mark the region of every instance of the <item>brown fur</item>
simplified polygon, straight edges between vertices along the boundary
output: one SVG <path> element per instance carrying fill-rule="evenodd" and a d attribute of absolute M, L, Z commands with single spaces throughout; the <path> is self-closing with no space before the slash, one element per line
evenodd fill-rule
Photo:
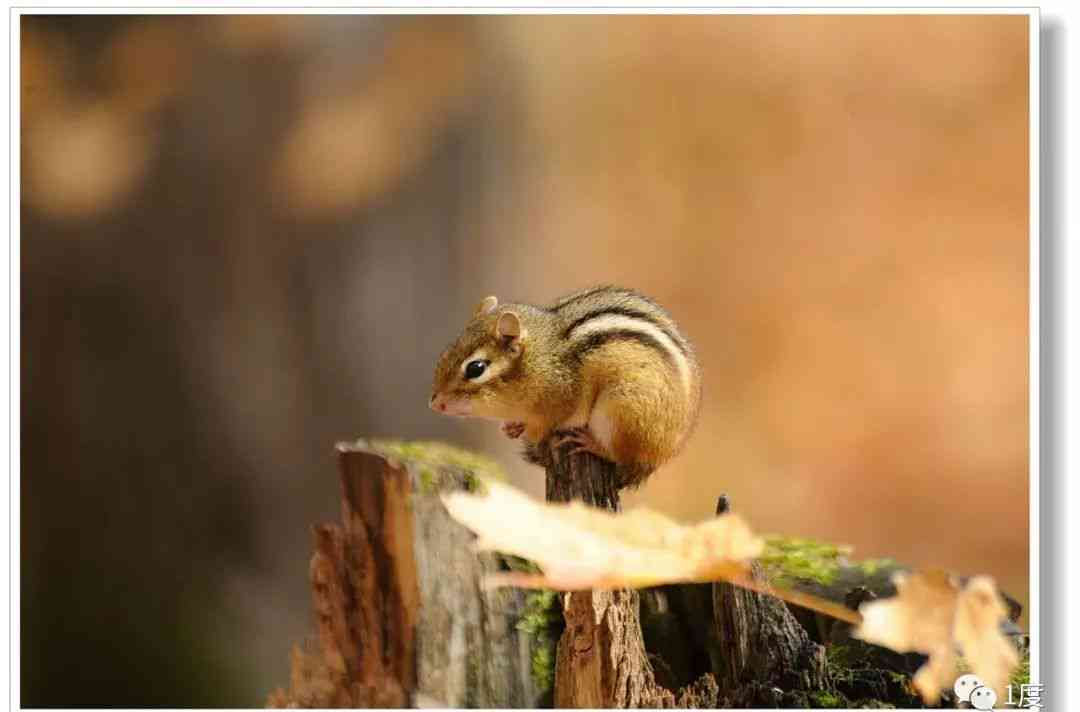
<path fill-rule="evenodd" d="M 433 393 L 468 402 L 473 416 L 525 423 L 524 438 L 535 444 L 568 422 L 586 424 L 596 408 L 601 408 L 611 422 L 611 447 L 599 454 L 626 468 L 628 482 L 635 484 L 681 449 L 696 420 L 700 399 L 700 373 L 692 347 L 668 313 L 655 302 L 632 291 L 615 287 L 598 287 L 565 297 L 547 309 L 521 304 L 494 305 L 493 300 L 483 303 L 461 334 L 441 355 L 435 374 Z M 598 325 L 605 314 L 648 323 L 668 337 L 688 366 L 691 382 L 688 398 L 670 353 L 658 347 L 656 340 L 621 331 L 613 336 L 603 332 L 587 345 L 584 338 L 567 338 L 577 323 Z M 498 375 L 483 383 L 472 383 L 462 375 L 462 362 L 483 348 Z M 523 335 L 519 340 L 498 335 L 496 325 L 507 312 L 516 315 Z"/>

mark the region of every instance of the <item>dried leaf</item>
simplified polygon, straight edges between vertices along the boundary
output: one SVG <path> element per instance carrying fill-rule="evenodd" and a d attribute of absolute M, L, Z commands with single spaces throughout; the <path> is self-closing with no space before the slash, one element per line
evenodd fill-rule
<path fill-rule="evenodd" d="M 536 563 L 544 574 L 508 573 L 489 579 L 489 584 L 568 590 L 649 586 L 675 582 L 703 582 L 746 578 L 750 560 L 760 554 L 763 544 L 740 517 L 730 514 L 693 526 L 683 526 L 656 512 L 644 509 L 617 514 L 579 504 L 542 504 L 499 482 L 486 482 L 486 495 L 450 494 L 443 498 L 450 514 L 478 534 L 477 547 L 521 556 Z"/>
<path fill-rule="evenodd" d="M 973 577 L 962 589 L 955 578 L 942 571 L 935 570 L 911 574 L 897 573 L 894 577 L 898 595 L 888 599 L 865 603 L 859 608 L 864 620 L 852 635 L 867 642 L 887 647 L 901 653 L 916 652 L 927 654 L 930 658 L 914 675 L 913 684 L 929 705 L 938 702 L 941 689 L 952 688 L 957 676 L 957 649 L 962 652 L 969 666 L 984 684 L 1001 693 L 1011 671 L 1019 661 L 1018 654 L 1001 633 L 999 626 L 1007 612 L 992 580 L 987 577 Z"/>
<path fill-rule="evenodd" d="M 966 661 L 984 685 L 996 691 L 999 699 L 1003 699 L 1010 675 L 1020 661 L 1017 649 L 1000 632 L 1000 622 L 1007 618 L 1008 612 L 997 591 L 994 581 L 988 576 L 978 576 L 970 579 L 958 598 L 954 628 L 955 639 L 963 652 Z"/>

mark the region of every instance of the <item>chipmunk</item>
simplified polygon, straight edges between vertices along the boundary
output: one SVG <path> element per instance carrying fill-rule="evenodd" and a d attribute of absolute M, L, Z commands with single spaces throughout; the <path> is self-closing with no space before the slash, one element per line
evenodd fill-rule
<path fill-rule="evenodd" d="M 448 415 L 503 420 L 502 431 L 511 439 L 523 437 L 531 449 L 550 438 L 553 450 L 572 442 L 572 452 L 586 451 L 615 463 L 622 486 L 637 486 L 659 466 L 680 452 L 696 421 L 701 395 L 700 369 L 692 346 L 663 307 L 633 290 L 603 285 L 576 292 L 545 308 L 523 304 L 500 304 L 494 295 L 482 300 L 460 336 L 442 353 L 436 369 L 430 408 Z"/>

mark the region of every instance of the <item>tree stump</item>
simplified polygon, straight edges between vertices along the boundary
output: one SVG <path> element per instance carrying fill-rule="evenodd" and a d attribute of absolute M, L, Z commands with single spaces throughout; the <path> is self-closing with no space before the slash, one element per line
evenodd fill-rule
<path fill-rule="evenodd" d="M 531 669 L 538 643 L 517 627 L 526 610 L 526 592 L 514 589 L 485 590 L 480 583 L 486 574 L 506 569 L 500 556 L 474 552 L 472 533 L 449 517 L 438 495 L 474 486 L 477 474 L 498 476 L 496 467 L 482 458 L 440 444 L 407 444 L 359 441 L 337 445 L 342 491 L 342 524 L 322 524 L 313 528 L 315 550 L 310 567 L 317 635 L 303 646 L 293 647 L 291 687 L 273 692 L 268 705 L 275 707 L 534 707 L 542 700 Z"/>
<path fill-rule="evenodd" d="M 713 584 L 713 620 L 697 620 L 698 626 L 714 626 L 720 654 L 709 657 L 714 671 L 704 672 L 689 686 L 675 691 L 659 685 L 642 635 L 639 594 L 632 590 L 574 592 L 564 597 L 566 628 L 558 644 L 555 677 L 555 704 L 559 707 L 713 707 L 722 701 L 725 706 L 743 707 L 781 704 L 786 693 L 790 702 L 806 704 L 806 692 L 828 687 L 823 647 L 810 641 L 807 633 L 780 599 L 724 583 Z M 588 453 L 566 454 L 542 445 L 530 451 L 530 458 L 546 469 L 546 500 L 556 503 L 578 499 L 588 505 L 619 512 L 619 481 L 615 465 Z M 754 564 L 754 576 L 760 583 L 765 580 L 761 566 Z M 717 515 L 727 512 L 727 499 L 721 496 Z M 652 656 L 659 664 L 666 664 L 662 656 Z"/>
<path fill-rule="evenodd" d="M 657 684 L 645 646 L 641 628 L 639 593 L 631 589 L 574 592 L 563 595 L 563 608 L 566 626 L 558 643 L 555 662 L 554 706 L 562 708 L 715 707 L 718 699 L 716 681 L 707 673 L 690 685 L 674 692 Z M 542 444 L 529 452 L 530 459 L 544 467 L 546 472 L 546 499 L 550 502 L 583 501 L 586 505 L 620 512 L 619 479 L 614 465 L 588 453 L 566 454 L 571 446 L 564 446 L 562 453 Z"/>
<path fill-rule="evenodd" d="M 487 590 L 480 584 L 486 575 L 521 565 L 510 557 L 475 552 L 474 535 L 449 517 L 440 498 L 441 493 L 475 488 L 478 476 L 501 477 L 497 467 L 486 459 L 442 444 L 359 441 L 338 446 L 343 522 L 313 527 L 315 550 L 309 569 L 317 634 L 292 650 L 291 684 L 269 696 L 272 707 L 699 707 L 922 707 L 907 681 L 923 660 L 850 639 L 850 626 L 772 597 L 727 583 L 670 585 L 641 590 L 583 591 L 560 595 L 508 588 Z M 894 593 L 888 575 L 902 567 L 891 560 L 850 561 L 845 547 L 806 540 L 767 536 L 765 554 L 753 567 L 753 579 L 766 591 L 771 581 L 855 608 L 862 600 Z M 588 454 L 556 456 L 536 447 L 528 454 L 546 470 L 547 499 L 619 510 L 619 483 L 613 465 Z M 1005 596 L 1012 619 L 1019 617 L 1019 604 Z M 722 497 L 718 514 L 728 506 Z"/>
<path fill-rule="evenodd" d="M 714 619 L 718 640 L 724 652 L 719 672 L 720 686 L 730 707 L 781 706 L 804 706 L 807 692 L 827 689 L 829 685 L 823 646 L 811 641 L 807 632 L 799 623 L 784 602 L 777 598 L 726 583 L 717 583 L 712 586 Z M 754 562 L 751 568 L 751 578 L 767 587 L 767 580 L 760 563 Z M 730 505 L 726 497 L 721 495 L 717 508 L 717 515 L 726 513 Z"/>

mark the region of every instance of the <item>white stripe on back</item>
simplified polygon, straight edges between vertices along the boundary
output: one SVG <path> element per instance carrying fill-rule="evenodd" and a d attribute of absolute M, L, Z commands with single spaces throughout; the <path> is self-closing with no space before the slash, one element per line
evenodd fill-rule
<path fill-rule="evenodd" d="M 622 330 L 638 332 L 650 336 L 663 346 L 676 366 L 680 380 L 689 399 L 691 394 L 692 380 L 689 365 L 685 356 L 671 338 L 653 323 L 643 319 L 617 314 L 602 314 L 580 324 L 571 331 L 568 337 L 572 341 L 586 339 L 597 333 Z"/>

